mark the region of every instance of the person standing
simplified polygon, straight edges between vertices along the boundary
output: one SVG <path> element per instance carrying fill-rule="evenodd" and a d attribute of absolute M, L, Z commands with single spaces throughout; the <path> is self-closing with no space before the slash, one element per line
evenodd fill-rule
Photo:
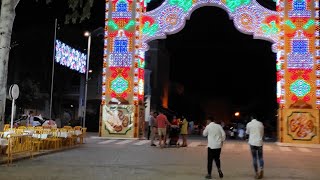
<path fill-rule="evenodd" d="M 149 116 L 148 117 L 148 129 L 147 138 L 149 141 L 152 129 L 151 122 L 152 124 L 152 118 L 155 118 L 153 116 L 153 112 L 150 112 Z"/>
<path fill-rule="evenodd" d="M 151 146 L 156 146 L 154 143 L 156 134 L 157 126 L 156 118 L 158 114 L 157 112 L 153 112 L 151 116 L 149 118 L 149 125 L 151 128 Z"/>
<path fill-rule="evenodd" d="M 195 122 L 191 121 L 187 124 L 189 124 L 189 134 L 192 134 L 194 129 L 193 126 L 194 128 L 194 123 Z"/>
<path fill-rule="evenodd" d="M 161 111 L 160 113 L 157 117 L 156 119 L 157 123 L 158 131 L 159 141 L 159 145 L 162 149 L 166 143 L 166 129 L 169 124 L 171 127 L 171 123 L 167 120 L 166 114 L 165 116 Z M 162 146 L 162 141 L 164 141 L 163 144 Z"/>
<path fill-rule="evenodd" d="M 212 165 L 214 159 L 216 166 L 218 170 L 219 176 L 221 178 L 223 178 L 223 174 L 221 170 L 221 164 L 220 159 L 221 149 L 226 137 L 223 129 L 220 125 L 216 123 L 213 117 L 209 117 L 208 120 L 208 124 L 205 128 L 203 132 L 203 136 L 207 136 L 208 140 L 208 146 L 207 169 L 208 174 L 204 177 L 207 179 L 212 179 L 211 173 L 212 171 Z"/>
<path fill-rule="evenodd" d="M 179 123 L 179 118 L 178 120 L 177 116 L 173 116 L 173 118 L 171 124 L 173 125 L 177 125 L 178 127 Z"/>
<path fill-rule="evenodd" d="M 28 116 L 26 126 L 33 126 L 34 116 L 32 109 L 30 112 L 29 110 L 29 118 Z"/>
<path fill-rule="evenodd" d="M 262 123 L 258 121 L 256 115 L 251 115 L 251 120 L 246 126 L 246 134 L 250 135 L 249 136 L 249 140 L 248 142 L 250 146 L 253 162 L 253 164 L 255 172 L 255 178 L 258 179 L 264 178 L 263 177 L 263 170 L 264 166 L 263 153 L 263 143 L 264 127 Z M 260 170 L 259 172 L 258 163 L 259 161 Z"/>
<path fill-rule="evenodd" d="M 182 116 L 181 128 L 181 132 L 180 133 L 182 137 L 183 142 L 181 147 L 187 147 L 187 142 L 188 126 L 188 122 L 184 116 Z"/>

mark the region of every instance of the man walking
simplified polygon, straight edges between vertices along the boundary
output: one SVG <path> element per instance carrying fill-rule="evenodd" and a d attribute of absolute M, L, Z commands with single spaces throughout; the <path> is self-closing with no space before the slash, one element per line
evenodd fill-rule
<path fill-rule="evenodd" d="M 207 179 L 212 179 L 211 173 L 212 171 L 212 165 L 214 159 L 216 166 L 218 170 L 219 176 L 221 178 L 223 178 L 223 174 L 221 170 L 220 156 L 223 143 L 225 139 L 225 133 L 223 129 L 220 125 L 215 122 L 213 117 L 209 117 L 207 122 L 208 124 L 205 128 L 203 132 L 203 136 L 207 136 L 208 140 L 208 149 L 207 168 L 208 174 L 204 177 Z"/>
<path fill-rule="evenodd" d="M 154 144 L 156 132 L 157 128 L 157 125 L 156 118 L 158 114 L 157 112 L 154 112 L 150 114 L 149 121 L 149 125 L 151 129 L 151 146 L 157 146 Z"/>
<path fill-rule="evenodd" d="M 250 135 L 249 136 L 249 140 L 248 142 L 250 146 L 253 162 L 253 164 L 255 172 L 255 177 L 256 179 L 260 179 L 263 178 L 263 169 L 264 165 L 263 154 L 263 143 L 264 127 L 262 123 L 258 121 L 256 115 L 251 115 L 251 121 L 247 124 L 246 129 L 246 134 Z M 260 166 L 260 171 L 258 171 L 258 161 Z"/>

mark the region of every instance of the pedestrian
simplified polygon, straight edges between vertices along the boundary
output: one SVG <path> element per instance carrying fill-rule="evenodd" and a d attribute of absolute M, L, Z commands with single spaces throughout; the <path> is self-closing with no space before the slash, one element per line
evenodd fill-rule
<path fill-rule="evenodd" d="M 156 116 L 157 118 L 158 114 L 157 112 L 153 112 L 149 119 L 149 124 L 151 127 L 151 146 L 156 146 L 154 143 L 156 135 L 157 127 Z"/>
<path fill-rule="evenodd" d="M 252 156 L 253 164 L 255 172 L 255 178 L 257 179 L 259 179 L 263 178 L 263 170 L 264 166 L 263 153 L 263 141 L 264 131 L 264 127 L 262 123 L 258 121 L 256 115 L 251 115 L 251 120 L 246 126 L 246 134 L 250 135 L 249 136 L 249 140 L 248 142 L 250 146 Z M 260 167 L 259 169 L 258 167 L 258 162 Z"/>
<path fill-rule="evenodd" d="M 33 126 L 34 116 L 32 109 L 30 112 L 29 110 L 29 117 L 28 115 L 26 126 Z"/>
<path fill-rule="evenodd" d="M 157 123 L 158 131 L 159 141 L 159 145 L 162 149 L 166 143 L 166 129 L 169 124 L 171 127 L 171 123 L 167 120 L 166 114 L 165 116 L 161 111 L 160 113 L 157 117 L 156 119 Z M 162 146 L 162 142 L 163 140 L 163 144 Z"/>
<path fill-rule="evenodd" d="M 182 137 L 183 142 L 181 147 L 187 147 L 187 142 L 188 126 L 188 122 L 184 116 L 182 116 L 181 128 L 181 132 L 180 133 Z"/>
<path fill-rule="evenodd" d="M 173 116 L 173 118 L 171 124 L 173 125 L 177 125 L 178 127 L 179 123 L 179 118 L 178 120 L 177 116 Z"/>
<path fill-rule="evenodd" d="M 239 128 L 241 129 L 238 129 L 238 138 L 241 140 L 243 140 L 245 135 L 245 132 L 243 128 Z"/>
<path fill-rule="evenodd" d="M 214 159 L 219 175 L 220 178 L 223 178 L 223 174 L 221 168 L 221 164 L 220 159 L 221 149 L 226 137 L 223 129 L 221 125 L 217 124 L 214 118 L 215 117 L 209 117 L 207 121 L 207 125 L 205 128 L 203 132 L 203 136 L 207 136 L 208 140 L 208 147 L 207 145 L 208 150 L 207 165 L 207 170 L 208 174 L 204 177 L 207 179 L 212 179 L 211 173 L 212 171 L 212 164 Z"/>
<path fill-rule="evenodd" d="M 147 138 L 149 141 L 152 129 L 151 122 L 152 124 L 152 118 L 155 118 L 153 116 L 153 112 L 150 112 L 149 116 L 148 117 L 148 129 Z"/>
<path fill-rule="evenodd" d="M 191 121 L 187 124 L 189 124 L 189 134 L 192 134 L 194 129 L 194 123 L 195 122 Z"/>

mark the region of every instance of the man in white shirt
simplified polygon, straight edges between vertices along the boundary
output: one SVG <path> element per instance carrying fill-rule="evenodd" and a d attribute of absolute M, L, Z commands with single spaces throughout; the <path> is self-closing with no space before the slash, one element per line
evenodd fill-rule
<path fill-rule="evenodd" d="M 223 178 L 223 174 L 221 170 L 220 157 L 222 145 L 226 138 L 225 133 L 222 127 L 218 124 L 214 122 L 214 118 L 209 116 L 208 120 L 208 124 L 205 128 L 203 132 L 203 136 L 207 136 L 208 140 L 208 150 L 207 169 L 208 173 L 205 178 L 208 179 L 212 179 L 211 173 L 213 160 L 215 160 L 215 163 L 218 170 L 219 176 L 221 178 Z"/>
<path fill-rule="evenodd" d="M 263 178 L 263 169 L 264 165 L 263 154 L 263 144 L 264 128 L 263 124 L 257 120 L 256 115 L 251 115 L 251 121 L 247 124 L 246 129 L 246 134 L 250 135 L 249 136 L 249 140 L 248 143 L 249 143 L 253 160 L 253 164 L 255 172 L 255 177 L 256 179 L 260 179 Z M 258 161 L 260 166 L 260 171 L 258 171 Z"/>

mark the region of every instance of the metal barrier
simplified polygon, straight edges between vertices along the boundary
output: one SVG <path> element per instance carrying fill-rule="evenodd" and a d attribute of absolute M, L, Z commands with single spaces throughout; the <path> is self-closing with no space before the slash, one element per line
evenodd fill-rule
<path fill-rule="evenodd" d="M 30 159 L 32 156 L 32 136 L 30 135 L 15 135 L 11 134 L 9 138 L 8 136 L 8 143 L 7 156 L 8 154 L 7 164 L 11 164 L 13 159 L 13 155 L 15 154 L 24 153 L 30 153 Z"/>

